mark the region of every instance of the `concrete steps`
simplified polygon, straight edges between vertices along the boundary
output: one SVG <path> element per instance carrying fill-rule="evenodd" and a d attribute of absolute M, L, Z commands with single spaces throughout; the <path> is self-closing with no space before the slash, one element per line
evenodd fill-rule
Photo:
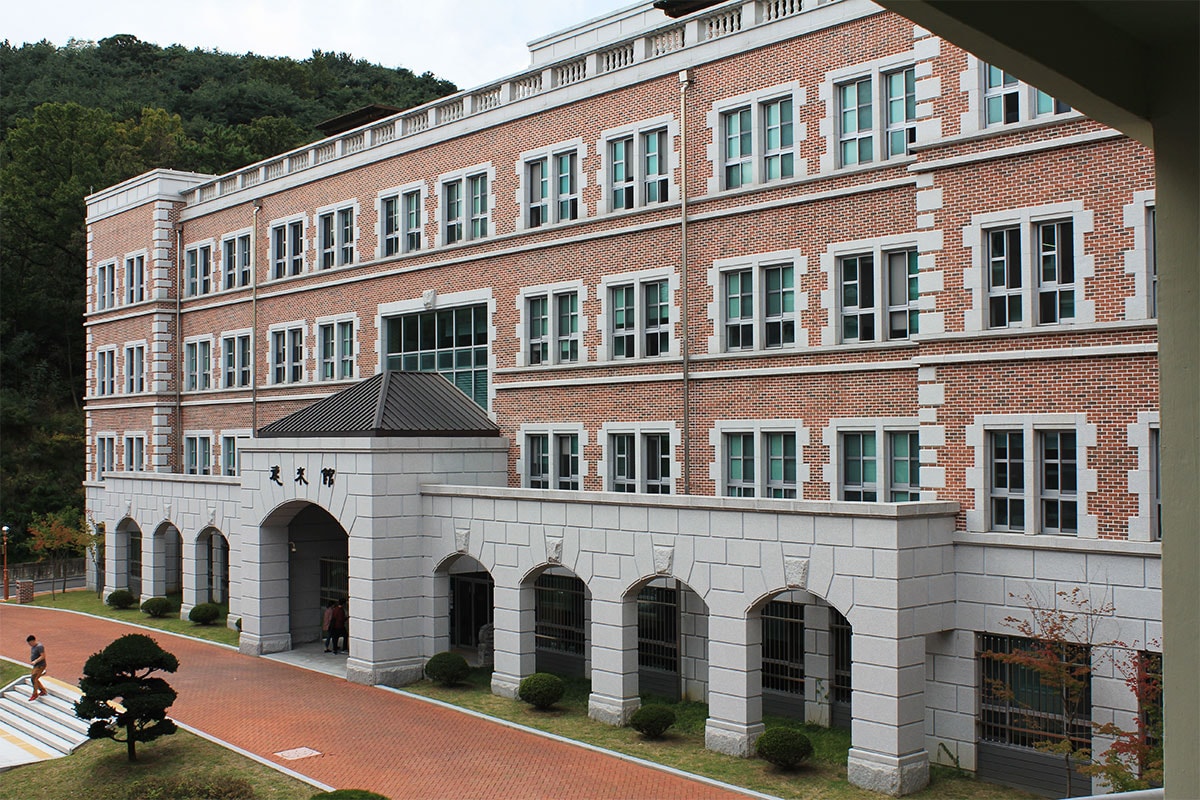
<path fill-rule="evenodd" d="M 42 678 L 48 694 L 33 701 L 28 700 L 32 690 L 29 678 L 23 677 L 0 691 L 0 769 L 66 755 L 72 752 L 87 740 L 88 723 L 74 715 L 74 704 L 80 696 L 79 690 L 63 682 L 48 678 Z"/>

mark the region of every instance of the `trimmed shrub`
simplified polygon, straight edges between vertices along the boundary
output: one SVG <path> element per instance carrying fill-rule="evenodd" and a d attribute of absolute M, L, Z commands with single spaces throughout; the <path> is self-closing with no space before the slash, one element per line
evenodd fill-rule
<path fill-rule="evenodd" d="M 758 738 L 756 745 L 756 752 L 759 757 L 775 765 L 785 769 L 794 769 L 813 754 L 813 745 L 807 736 L 794 728 L 781 727 L 769 729 Z"/>
<path fill-rule="evenodd" d="M 257 796 L 251 784 L 246 780 L 228 775 L 189 774 L 172 776 L 150 777 L 135 782 L 125 796 L 126 800 L 254 800 Z"/>
<path fill-rule="evenodd" d="M 118 589 L 109 594 L 105 601 L 107 605 L 115 609 L 122 610 L 130 608 L 136 605 L 137 600 L 132 593 L 124 589 Z"/>
<path fill-rule="evenodd" d="M 312 800 L 389 800 L 389 798 L 379 794 L 365 790 L 353 789 L 344 789 L 318 794 L 313 796 Z"/>
<path fill-rule="evenodd" d="M 656 739 L 662 736 L 676 721 L 674 710 L 665 704 L 648 704 L 637 709 L 630 719 L 630 726 L 649 739 Z"/>
<path fill-rule="evenodd" d="M 538 709 L 548 709 L 561 699 L 565 691 L 565 686 L 561 678 L 549 673 L 534 673 L 521 681 L 518 688 L 518 697 Z"/>
<path fill-rule="evenodd" d="M 190 621 L 200 625 L 209 625 L 216 621 L 221 615 L 221 609 L 217 604 L 211 603 L 202 603 L 193 607 L 189 612 L 188 616 Z"/>
<path fill-rule="evenodd" d="M 429 679 L 442 686 L 452 686 L 461 682 L 466 678 L 470 671 L 470 666 L 462 655 L 450 652 L 441 652 L 429 659 L 425 666 L 425 674 Z"/>
<path fill-rule="evenodd" d="M 174 610 L 174 604 L 168 599 L 164 597 L 152 597 L 141 604 L 141 610 L 148 615 L 155 618 L 165 617 Z"/>

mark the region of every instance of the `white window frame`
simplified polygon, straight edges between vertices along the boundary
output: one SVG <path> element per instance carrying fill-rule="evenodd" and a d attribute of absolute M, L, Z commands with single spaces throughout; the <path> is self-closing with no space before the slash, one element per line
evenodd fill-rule
<path fill-rule="evenodd" d="M 807 159 L 801 157 L 801 143 L 806 139 L 807 129 L 800 112 L 806 101 L 806 89 L 797 80 L 716 101 L 705 117 L 712 136 L 706 151 L 712 171 L 706 185 L 709 195 L 724 191 L 748 190 L 776 185 L 807 177 Z M 792 143 L 791 150 L 793 164 L 792 177 L 766 180 L 765 160 L 768 155 L 765 130 L 764 107 L 768 104 L 789 98 L 792 103 Z M 746 108 L 750 109 L 751 127 L 751 152 L 748 157 L 751 168 L 751 179 L 734 187 L 726 186 L 726 115 Z M 774 156 L 787 151 L 785 149 L 769 153 Z"/>
<path fill-rule="evenodd" d="M 210 239 L 188 244 L 184 250 L 184 297 L 200 297 L 214 292 L 218 287 L 220 275 L 216 273 L 216 265 L 214 259 L 214 240 Z"/>
<path fill-rule="evenodd" d="M 891 493 L 894 487 L 891 481 L 891 433 L 922 433 L 919 419 L 915 417 L 867 417 L 863 418 L 832 418 L 823 430 L 822 441 L 829 449 L 829 461 L 823 465 L 823 473 L 829 486 L 830 499 L 836 502 L 890 502 Z M 843 435 L 848 433 L 870 433 L 875 436 L 877 469 L 876 501 L 856 501 L 842 500 L 844 481 Z M 936 500 L 936 493 L 930 490 L 921 490 L 920 500 Z M 918 487 L 924 487 L 930 483 L 918 475 Z M 921 435 L 922 442 L 926 436 Z"/>
<path fill-rule="evenodd" d="M 548 477 L 549 489 L 561 489 L 567 491 L 583 490 L 586 479 L 589 475 L 589 463 L 584 456 L 588 442 L 587 431 L 582 423 L 527 423 L 519 426 L 517 432 L 518 451 L 517 456 L 518 461 L 517 470 L 521 486 L 529 488 L 532 478 L 529 461 L 530 457 L 529 442 L 530 436 L 546 436 L 548 442 L 549 470 Z M 570 436 L 578 437 L 578 489 L 561 488 L 558 484 L 560 478 L 557 467 L 558 445 L 561 438 Z"/>
<path fill-rule="evenodd" d="M 518 367 L 537 366 L 566 366 L 572 367 L 589 362 L 589 348 L 584 344 L 587 327 L 587 317 L 583 312 L 584 305 L 588 298 L 587 287 L 581 280 L 525 287 L 518 294 L 516 300 L 518 322 L 515 329 L 516 338 L 521 344 L 515 360 Z M 557 331 L 557 314 L 558 298 L 573 293 L 577 295 L 578 332 L 572 337 L 577 341 L 578 357 L 575 361 L 566 361 L 561 358 L 559 344 L 561 340 Z M 530 339 L 530 301 L 539 297 L 546 297 L 548 304 L 548 329 L 546 337 L 549 356 L 545 362 L 535 365 L 530 357 L 532 343 Z"/>
<path fill-rule="evenodd" d="M 595 174 L 595 185 L 603 187 L 603 198 L 597 205 L 597 212 L 602 214 L 625 213 L 645 208 L 652 208 L 680 200 L 675 175 L 680 163 L 676 145 L 679 132 L 678 121 L 674 115 L 668 114 L 602 131 L 594 147 L 601 158 L 601 167 Z M 666 178 L 666 196 L 656 201 L 648 202 L 646 163 L 646 135 L 660 131 L 665 133 L 665 152 L 659 154 L 660 168 L 656 182 L 661 178 Z M 615 203 L 613 178 L 614 172 L 613 143 L 623 139 L 632 139 L 632 153 L 625 157 L 630 166 L 628 182 L 632 187 L 632 201 L 629 207 L 617 207 Z"/>
<path fill-rule="evenodd" d="M 1154 249 L 1156 237 L 1151 227 L 1156 204 L 1154 190 L 1134 192 L 1130 203 L 1123 206 L 1123 225 L 1132 231 L 1133 248 L 1123 251 L 1125 273 L 1133 276 L 1134 285 L 1133 295 L 1125 298 L 1124 304 L 1126 320 L 1147 320 L 1156 318 L 1157 276 Z"/>
<path fill-rule="evenodd" d="M 614 457 L 612 439 L 614 435 L 628 434 L 634 436 L 636 466 L 635 481 L 637 494 L 647 494 L 646 436 L 664 434 L 668 436 L 671 450 L 669 461 L 670 476 L 664 483 L 668 491 L 660 494 L 677 494 L 676 482 L 681 474 L 678 457 L 681 444 L 680 432 L 674 422 L 648 422 L 607 422 L 602 424 L 599 434 L 602 444 L 602 458 L 597 467 L 604 480 L 604 491 L 614 491 Z"/>
<path fill-rule="evenodd" d="M 457 245 L 495 236 L 495 170 L 491 162 L 484 162 L 469 167 L 439 175 L 437 180 L 438 194 L 438 229 L 437 246 Z M 483 176 L 487 180 L 486 217 L 486 231 L 479 235 L 473 235 L 473 221 L 471 180 Z M 447 186 L 456 183 L 460 186 L 460 213 L 452 220 L 461 226 L 461 236 L 453 242 L 448 242 L 447 231 L 452 221 L 448 216 L 446 196 Z"/>
<path fill-rule="evenodd" d="M 96 349 L 95 375 L 95 388 L 97 396 L 111 396 L 117 393 L 118 378 L 117 361 L 118 350 L 115 345 Z"/>
<path fill-rule="evenodd" d="M 1087 422 L 1087 414 L 1062 413 L 1058 414 L 975 414 L 974 421 L 965 428 L 965 443 L 974 453 L 974 463 L 965 470 L 965 486 L 973 487 L 974 507 L 964 509 L 968 532 L 989 532 L 993 530 L 990 509 L 991 431 L 1019 431 L 1023 433 L 1024 463 L 1024 484 L 1023 493 L 1026 523 L 1025 531 L 1002 531 L 1012 535 L 1064 536 L 1069 538 L 1094 539 L 1098 536 L 1098 513 L 1089 513 L 1088 495 L 1097 491 L 1098 471 L 1089 464 L 1093 449 L 1097 447 L 1098 426 Z M 1076 495 L 1078 532 L 1060 534 L 1044 533 L 1041 506 L 1041 433 L 1048 431 L 1073 431 L 1076 435 L 1077 459 L 1077 484 Z"/>
<path fill-rule="evenodd" d="M 124 296 L 126 305 L 144 302 L 147 296 L 146 267 L 147 251 L 143 250 L 126 254 L 124 258 Z"/>
<path fill-rule="evenodd" d="M 753 436 L 755 444 L 755 472 L 753 483 L 756 499 L 770 499 L 769 456 L 765 443 L 768 435 L 777 434 L 790 434 L 795 436 L 796 446 L 796 483 L 794 487 L 797 499 L 804 499 L 804 486 L 810 481 L 810 469 L 804 457 L 804 450 L 810 443 L 810 432 L 801 419 L 733 419 L 716 421 L 709 433 L 709 441 L 713 449 L 714 459 L 709 466 L 709 477 L 713 482 L 717 496 L 728 496 L 727 489 L 729 484 L 728 465 L 728 436 L 746 434 Z"/>
<path fill-rule="evenodd" d="M 220 276 L 221 274 L 220 291 L 228 291 L 248 287 L 253 283 L 253 229 L 247 228 L 232 232 L 222 237 L 220 251 L 221 263 Z M 234 259 L 231 265 L 229 257 L 231 244 L 232 246 Z"/>
<path fill-rule="evenodd" d="M 96 284 L 95 311 L 106 311 L 117 307 L 116 278 L 116 260 L 100 263 L 96 269 Z"/>
<path fill-rule="evenodd" d="M 316 380 L 323 382 L 354 380 L 358 378 L 359 330 L 357 314 L 344 314 L 317 318 L 314 322 L 313 334 L 316 350 Z M 327 360 L 324 350 L 325 341 L 323 337 L 326 330 L 330 331 L 332 338 L 332 358 Z M 348 352 L 341 336 L 344 326 L 349 326 L 351 336 Z M 333 377 L 325 377 L 325 368 L 327 361 L 333 367 Z M 349 364 L 349 375 L 342 375 L 347 360 Z"/>
<path fill-rule="evenodd" d="M 989 64 L 967 52 L 966 57 L 966 68 L 959 76 L 959 90 L 967 95 L 967 110 L 960 115 L 960 130 L 963 135 L 979 134 L 985 132 L 1014 130 L 1024 126 L 1045 124 L 1078 118 L 1082 118 L 1083 114 L 1073 109 L 1038 113 L 1038 94 L 1049 95 L 1028 84 L 1018 80 L 1015 88 L 1018 98 L 1018 118 L 1016 122 L 988 124 L 986 100 L 989 95 L 987 87 Z"/>
<path fill-rule="evenodd" d="M 181 466 L 183 474 L 190 475 L 212 475 L 213 434 L 211 430 L 204 431 L 198 430 L 189 430 L 184 432 L 183 460 Z"/>
<path fill-rule="evenodd" d="M 219 369 L 221 377 L 220 386 L 224 389 L 243 389 L 252 387 L 254 383 L 255 346 L 253 333 L 250 328 L 230 331 L 223 331 L 220 335 L 220 350 Z M 234 368 L 235 380 L 230 382 L 229 358 L 231 341 L 233 345 Z M 238 345 L 244 338 L 248 344 L 248 352 L 242 350 Z M 246 383 L 241 382 L 242 373 L 246 373 Z"/>
<path fill-rule="evenodd" d="M 358 262 L 358 252 L 360 212 L 358 200 L 351 200 L 328 205 L 317 208 L 313 215 L 315 235 L 315 267 L 317 271 L 351 265 Z M 347 232 L 345 221 L 345 214 L 351 215 L 351 223 Z M 327 249 L 325 241 L 327 234 L 331 244 Z M 326 263 L 327 254 L 330 262 Z"/>
<path fill-rule="evenodd" d="M 428 222 L 428 189 L 425 181 L 416 181 L 379 191 L 376 199 L 377 221 L 376 228 L 377 246 L 375 255 L 377 259 L 391 258 L 425 249 L 426 226 Z M 396 203 L 396 229 L 394 234 L 396 241 L 396 249 L 394 253 L 387 253 L 386 204 L 390 199 Z M 415 194 L 418 203 L 416 227 L 409 230 L 406 205 L 406 198 Z M 415 233 L 418 237 L 414 248 L 410 239 L 409 233 Z"/>
<path fill-rule="evenodd" d="M 648 358 L 675 357 L 679 355 L 679 344 L 676 332 L 679 321 L 679 309 L 677 300 L 679 289 L 677 272 L 666 268 L 658 268 L 606 276 L 602 278 L 598 291 L 601 304 L 601 311 L 597 318 L 597 328 L 603 333 L 601 342 L 597 350 L 597 361 L 614 360 L 629 363 L 646 357 L 645 337 L 647 333 L 645 323 L 645 285 L 665 280 L 670 299 L 668 328 L 669 338 L 667 351 Z M 625 285 L 635 285 L 635 299 L 634 312 L 637 323 L 634 329 L 635 351 L 633 357 L 612 358 L 613 334 L 611 329 L 612 309 L 612 289 Z"/>
<path fill-rule="evenodd" d="M 219 438 L 220 444 L 220 464 L 216 466 L 215 474 L 227 476 L 236 476 L 241 474 L 240 452 L 243 441 L 249 441 L 252 437 L 252 432 L 248 429 L 239 429 L 235 430 L 223 430 Z M 226 448 L 230 442 L 234 443 L 232 453 Z M 232 459 L 232 471 L 230 471 L 231 463 Z"/>
<path fill-rule="evenodd" d="M 1128 491 L 1137 498 L 1137 514 L 1130 517 L 1128 524 L 1128 534 L 1131 541 L 1147 542 L 1160 541 L 1161 517 L 1159 506 L 1161 498 L 1156 496 L 1156 487 L 1161 486 L 1161 451 L 1158 453 L 1160 460 L 1155 463 L 1155 444 L 1161 445 L 1161 424 L 1159 411 L 1138 411 L 1136 421 L 1127 425 L 1127 444 L 1137 452 L 1136 468 L 1127 471 Z"/>
<path fill-rule="evenodd" d="M 267 333 L 267 345 L 269 349 L 269 372 L 271 384 L 280 386 L 307 382 L 308 343 L 306 333 L 307 326 L 304 320 L 296 320 L 284 323 L 278 323 L 269 327 Z M 300 341 L 299 378 L 294 378 L 297 362 L 294 356 L 295 335 L 298 331 Z M 284 357 L 280 362 L 276 345 L 278 333 L 283 335 Z M 278 376 L 278 371 L 281 366 L 284 370 L 282 381 Z"/>
<path fill-rule="evenodd" d="M 303 213 L 273 220 L 268 223 L 268 249 L 270 265 L 270 280 L 282 280 L 303 275 L 308 271 L 307 261 L 308 255 L 308 217 Z M 284 228 L 284 244 L 285 252 L 280 253 L 277 244 L 277 231 Z M 291 233 L 293 225 L 299 225 L 299 240 L 293 240 Z M 299 246 L 298 252 L 294 248 L 295 244 Z"/>
<path fill-rule="evenodd" d="M 214 349 L 212 337 L 207 336 L 185 338 L 184 345 L 183 361 L 181 373 L 184 377 L 184 392 L 206 391 L 213 388 L 212 374 Z"/>
<path fill-rule="evenodd" d="M 1085 294 L 1085 288 L 1094 274 L 1094 256 L 1084 245 L 1086 235 L 1093 232 L 1094 212 L 1085 209 L 1079 200 L 1060 203 L 973 215 L 969 224 L 963 227 L 963 244 L 972 252 L 970 264 L 963 272 L 963 287 L 972 293 L 972 306 L 964 312 L 964 331 L 971 332 L 1018 330 L 1035 328 L 1050 329 L 1093 323 L 1095 319 L 1095 300 Z M 1072 222 L 1074 266 L 1075 316 L 1071 321 L 1040 324 L 1038 314 L 1038 297 L 1039 277 L 1035 268 L 1036 228 L 1040 223 Z M 1022 317 L 1019 323 L 995 328 L 990 325 L 989 300 L 989 255 L 988 232 L 1013 227 L 1020 228 L 1022 283 L 1021 287 Z"/>
<path fill-rule="evenodd" d="M 707 274 L 713 297 L 707 308 L 713 332 L 708 341 L 708 353 L 739 355 L 758 353 L 789 352 L 806 347 L 808 342 L 807 334 L 801 322 L 801 314 L 808 308 L 807 295 L 801 287 L 801 279 L 807 270 L 807 259 L 798 248 L 715 260 Z M 789 314 L 794 332 L 794 341 L 790 344 L 767 348 L 766 340 L 766 297 L 764 276 L 767 269 L 790 265 L 793 270 L 793 311 Z M 753 315 L 750 319 L 753 327 L 752 346 L 730 351 L 726 324 L 728 316 L 726 289 L 727 275 L 747 269 L 753 271 Z"/>
<path fill-rule="evenodd" d="M 125 431 L 123 439 L 123 468 L 127 471 L 145 471 L 146 442 L 147 438 L 144 431 Z"/>
<path fill-rule="evenodd" d="M 94 437 L 96 480 L 104 481 L 104 473 L 117 471 L 118 466 L 116 455 L 117 434 L 112 431 L 101 431 Z"/>
<path fill-rule="evenodd" d="M 587 146 L 580 137 L 545 147 L 522 152 L 516 164 L 518 183 L 517 206 L 521 211 L 515 222 L 515 230 L 530 230 L 584 219 L 589 216 L 586 204 L 583 199 L 587 173 L 582 169 L 587 153 Z M 546 217 L 536 225 L 532 225 L 533 189 L 530 173 L 532 164 L 540 161 L 545 164 L 547 194 L 542 203 L 546 208 Z M 560 190 L 556 168 L 558 157 L 573 156 L 575 191 L 564 195 Z M 558 203 L 563 200 L 575 200 L 575 216 L 563 216 Z"/>
<path fill-rule="evenodd" d="M 146 392 L 147 378 L 147 364 L 146 355 L 148 348 L 145 340 L 125 342 L 124 349 L 124 393 L 129 394 L 139 394 Z"/>

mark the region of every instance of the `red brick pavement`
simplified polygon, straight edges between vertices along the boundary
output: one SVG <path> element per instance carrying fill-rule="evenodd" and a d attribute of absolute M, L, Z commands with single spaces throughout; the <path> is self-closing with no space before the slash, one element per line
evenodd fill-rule
<path fill-rule="evenodd" d="M 180 662 L 179 671 L 168 679 L 179 695 L 170 715 L 175 719 L 216 738 L 334 787 L 371 789 L 397 800 L 460 798 L 631 800 L 679 798 L 745 798 L 741 794 L 538 736 L 381 690 L 181 637 L 152 633 Z M 105 620 L 50 609 L 0 604 L 0 654 L 26 662 L 25 636 L 34 632 L 47 648 L 50 676 L 76 684 L 86 658 L 122 634 L 144 630 Z M 272 754 L 297 747 L 310 747 L 323 755 L 287 762 Z"/>

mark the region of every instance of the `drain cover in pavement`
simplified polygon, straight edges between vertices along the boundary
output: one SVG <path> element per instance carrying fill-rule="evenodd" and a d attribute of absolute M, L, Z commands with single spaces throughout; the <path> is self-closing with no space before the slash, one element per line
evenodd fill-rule
<path fill-rule="evenodd" d="M 307 747 L 300 747 L 275 753 L 276 756 L 286 760 L 295 760 L 322 754 L 318 751 Z"/>

